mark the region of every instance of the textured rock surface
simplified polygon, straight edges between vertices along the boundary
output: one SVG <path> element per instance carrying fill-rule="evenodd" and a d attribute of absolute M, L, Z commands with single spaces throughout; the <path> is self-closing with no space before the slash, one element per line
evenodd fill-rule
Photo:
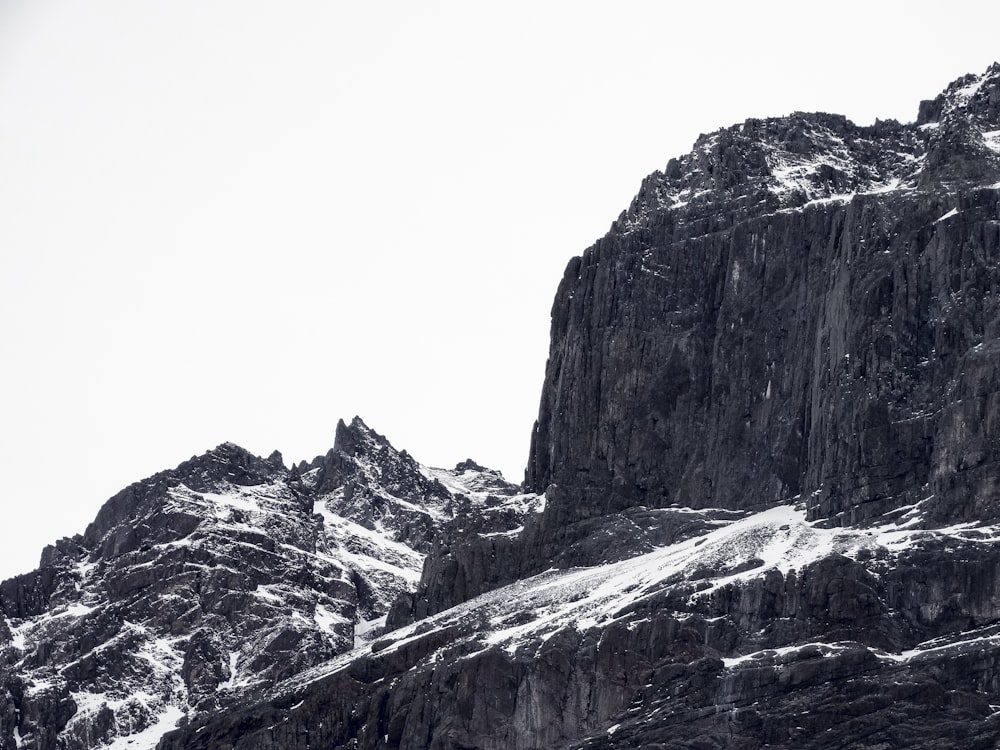
<path fill-rule="evenodd" d="M 993 747 L 1000 735 L 1000 719 L 993 708 L 1000 685 L 1000 558 L 995 543 L 1000 527 L 957 526 L 935 531 L 917 529 L 916 516 L 868 529 L 827 529 L 806 520 L 802 504 L 777 508 L 716 524 L 715 530 L 615 564 L 547 572 L 497 590 L 380 638 L 369 646 L 282 684 L 266 701 L 167 737 L 163 748 L 303 748 L 316 745 L 351 748 L 762 747 Z"/>
<path fill-rule="evenodd" d="M 579 515 L 632 505 L 748 508 L 807 492 L 812 516 L 842 523 L 860 522 L 915 499 L 930 482 L 932 492 L 964 470 L 953 457 L 990 438 L 951 425 L 963 390 L 975 389 L 969 378 L 988 382 L 996 360 L 984 351 L 999 326 L 997 255 L 1000 249 L 998 216 L 1000 68 L 994 67 L 985 76 L 964 78 L 923 109 L 917 124 L 880 123 L 864 129 L 831 115 L 798 114 L 776 120 L 752 121 L 700 138 L 693 152 L 646 179 L 639 195 L 609 234 L 568 267 L 553 308 L 552 346 L 528 470 L 528 485 L 540 492 L 553 483 L 604 503 L 594 508 L 572 496 L 556 527 Z M 979 480 L 966 490 L 975 505 Z M 990 424 L 980 412 L 964 419 Z"/>
<path fill-rule="evenodd" d="M 394 598 L 416 586 L 427 549 L 464 530 L 467 517 L 488 516 L 482 523 L 504 530 L 520 525 L 532 502 L 494 471 L 466 464 L 453 471 L 423 467 L 358 420 L 338 425 L 335 446 L 327 455 L 288 471 L 277 453 L 263 460 L 230 443 L 129 487 L 108 501 L 84 534 L 44 550 L 40 570 L 0 583 L 0 748 L 91 748 L 117 739 L 133 747 L 148 746 L 176 724 L 250 699 L 274 683 L 334 657 L 378 631 Z"/>
<path fill-rule="evenodd" d="M 997 515 L 997 353 L 1000 324 L 1000 65 L 981 75 L 968 75 L 922 106 L 916 124 L 881 122 L 862 128 L 837 115 L 800 113 L 770 120 L 752 120 L 699 138 L 692 152 L 647 178 L 633 203 L 601 241 L 569 263 L 553 304 L 550 354 L 526 474 L 527 488 L 548 494 L 546 510 L 515 540 L 476 542 L 429 561 L 416 616 L 441 610 L 481 591 L 557 565 L 587 564 L 635 553 L 695 531 L 660 517 L 656 526 L 629 520 L 651 508 L 759 508 L 801 494 L 812 517 L 836 524 L 859 524 L 930 497 L 924 511 L 938 523 Z"/>

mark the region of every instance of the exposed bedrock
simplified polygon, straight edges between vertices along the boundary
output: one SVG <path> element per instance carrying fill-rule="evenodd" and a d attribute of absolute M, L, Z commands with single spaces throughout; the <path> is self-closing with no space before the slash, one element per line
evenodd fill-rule
<path fill-rule="evenodd" d="M 980 493 L 986 479 L 956 477 L 995 457 L 987 447 L 995 436 L 998 351 L 988 342 L 997 336 L 1000 233 L 997 189 L 983 189 L 948 195 L 858 196 L 846 204 L 833 203 L 751 219 L 723 232 L 689 238 L 671 221 L 623 235 L 612 233 L 568 267 L 553 309 L 553 342 L 528 474 L 528 484 L 539 490 L 554 484 L 564 488 L 565 506 L 551 502 L 546 514 L 552 526 L 634 505 L 755 508 L 807 491 L 811 516 L 840 524 L 861 522 L 924 497 L 947 484 L 959 483 L 969 497 L 948 512 L 958 518 Z"/>
<path fill-rule="evenodd" d="M 897 567 L 875 568 L 835 555 L 797 572 L 770 572 L 742 585 L 730 585 L 699 597 L 691 585 L 670 588 L 617 615 L 615 623 L 589 627 L 569 624 L 551 634 L 502 645 L 488 645 L 488 628 L 478 635 L 475 622 L 444 627 L 434 622 L 396 640 L 388 638 L 331 675 L 289 691 L 269 702 L 169 736 L 163 749 L 232 747 L 238 750 L 273 750 L 277 748 L 471 748 L 664 747 L 837 747 L 873 735 L 872 746 L 937 746 L 990 747 L 999 727 L 989 700 L 1000 693 L 1000 658 L 988 645 L 997 632 L 975 624 L 998 620 L 998 553 L 958 551 L 952 566 L 926 565 L 942 559 L 940 548 L 907 554 Z M 928 640 L 959 625 L 977 637 L 953 636 L 928 649 Z M 533 613 L 504 623 L 531 622 Z M 919 656 L 905 650 L 925 644 Z"/>

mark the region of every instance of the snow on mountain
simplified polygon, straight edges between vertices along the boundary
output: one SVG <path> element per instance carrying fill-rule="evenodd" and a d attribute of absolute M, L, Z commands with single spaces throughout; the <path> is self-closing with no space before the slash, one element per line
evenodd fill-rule
<path fill-rule="evenodd" d="M 648 616 L 644 603 L 667 599 L 678 607 L 676 615 L 704 616 L 714 592 L 776 572 L 805 571 L 833 554 L 864 562 L 872 572 L 890 571 L 912 551 L 936 544 L 954 550 L 964 546 L 988 546 L 1000 541 L 1000 525 L 969 523 L 928 529 L 915 508 L 893 521 L 868 528 L 825 528 L 806 519 L 803 503 L 779 506 L 731 520 L 719 520 L 714 509 L 689 512 L 710 517 L 714 530 L 620 562 L 584 568 L 554 569 L 482 595 L 418 623 L 398 629 L 361 648 L 364 652 L 388 655 L 418 639 L 434 640 L 433 633 L 447 631 L 468 640 L 467 657 L 494 647 L 512 653 L 533 649 L 563 629 L 600 632 L 615 624 L 626 624 Z M 344 667 L 358 656 L 354 651 L 317 668 L 303 672 L 278 686 L 271 695 L 291 693 Z M 896 661 L 916 658 L 931 649 L 945 648 L 949 639 L 937 637 L 898 652 L 879 652 L 879 657 Z M 817 644 L 794 643 L 725 658 L 728 667 Z M 458 648 L 459 638 L 450 638 L 422 656 L 428 664 L 440 659 L 443 651 Z M 978 639 L 963 639 L 959 645 L 998 639 L 994 627 Z M 836 647 L 823 642 L 823 650 Z"/>
<path fill-rule="evenodd" d="M 646 179 L 629 209 L 619 219 L 626 233 L 653 226 L 665 212 L 673 212 L 675 222 L 708 221 L 706 231 L 720 220 L 711 221 L 711 214 L 723 211 L 744 217 L 750 213 L 798 209 L 828 201 L 849 201 L 856 195 L 911 191 L 943 179 L 954 183 L 1000 173 L 1000 117 L 994 94 L 1000 77 L 1000 65 L 994 64 L 982 74 L 965 76 L 949 86 L 937 99 L 922 102 L 917 120 L 910 124 L 881 120 L 870 126 L 858 126 L 838 114 L 796 112 L 782 117 L 752 119 L 699 137 L 690 153 L 672 161 Z"/>
<path fill-rule="evenodd" d="M 997 524 L 965 523 L 936 528 L 925 517 L 923 502 L 868 528 L 829 527 L 806 519 L 804 503 L 797 500 L 759 512 L 720 518 L 718 510 L 670 509 L 702 516 L 709 530 L 642 555 L 610 564 L 548 571 L 489 592 L 383 636 L 276 685 L 259 704 L 241 710 L 239 736 L 249 745 L 281 727 L 275 738 L 290 737 L 310 724 L 310 715 L 337 695 L 347 704 L 415 701 L 414 710 L 331 724 L 331 742 L 346 732 L 378 746 L 365 720 L 386 729 L 406 747 L 422 734 L 428 692 L 453 690 L 471 675 L 497 675 L 477 688 L 487 706 L 514 680 L 517 699 L 496 709 L 507 729 L 495 746 L 521 747 L 546 735 L 545 716 L 555 739 L 577 720 L 577 731 L 604 724 L 621 738 L 637 737 L 661 721 L 692 721 L 689 693 L 662 695 L 673 676 L 686 678 L 689 658 L 711 678 L 719 697 L 700 712 L 765 710 L 765 705 L 783 700 L 796 682 L 805 691 L 862 665 L 886 670 L 903 690 L 916 691 L 922 669 L 946 670 L 941 660 L 955 660 L 958 666 L 1000 643 L 998 624 L 938 634 L 932 624 L 936 615 L 928 610 L 925 623 L 900 624 L 893 643 L 863 618 L 850 614 L 851 629 L 840 637 L 821 614 L 851 603 L 810 605 L 807 598 L 839 590 L 826 570 L 838 565 L 847 582 L 860 576 L 887 602 L 894 588 L 908 586 L 925 555 L 946 553 L 961 558 L 990 553 L 1000 536 Z M 764 585 L 770 591 L 818 588 L 794 605 L 784 628 L 766 624 L 770 615 L 759 602 L 742 614 L 751 622 L 739 624 L 741 597 L 758 598 Z M 230 720 L 207 718 L 184 735 L 202 748 L 236 739 Z M 634 696 L 627 712 L 608 704 L 608 692 Z M 451 698 L 466 706 L 480 704 L 460 690 Z M 861 588 L 845 594 L 861 603 Z M 640 739 L 624 747 L 645 747 Z"/>
<path fill-rule="evenodd" d="M 999 160 L 990 145 L 1000 125 L 1000 65 L 961 80 L 924 105 L 912 125 L 888 121 L 860 127 L 839 116 L 808 112 L 750 121 L 700 137 L 691 152 L 646 179 L 631 206 L 599 241 L 568 263 L 552 308 L 550 355 L 526 473 L 526 487 L 546 493 L 546 509 L 511 536 L 482 529 L 429 556 L 417 591 L 398 598 L 387 623 L 398 628 L 287 681 L 264 700 L 165 737 L 164 750 L 330 746 L 367 748 L 666 748 L 995 747 L 1000 731 L 997 635 L 1000 595 L 997 536 L 997 289 Z"/>
<path fill-rule="evenodd" d="M 521 523 L 531 504 L 496 472 L 480 467 L 452 471 L 422 467 L 357 420 L 338 429 L 338 447 L 309 466 L 286 469 L 277 458 L 260 459 L 229 443 L 137 484 L 109 500 L 87 532 L 47 550 L 40 571 L 4 582 L 0 589 L 4 628 L 0 629 L 0 652 L 11 668 L 0 671 L 9 720 L 0 736 L 16 729 L 16 747 L 152 746 L 180 721 L 244 700 L 280 680 L 349 650 L 377 633 L 395 596 L 416 586 L 427 549 L 446 537 L 456 517 L 506 507 L 505 530 Z"/>

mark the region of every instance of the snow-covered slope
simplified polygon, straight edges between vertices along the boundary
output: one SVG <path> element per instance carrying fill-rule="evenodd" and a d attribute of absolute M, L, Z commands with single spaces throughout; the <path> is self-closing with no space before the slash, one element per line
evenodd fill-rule
<path fill-rule="evenodd" d="M 390 654 L 419 639 L 433 640 L 435 630 L 465 634 L 471 647 L 466 657 L 496 646 L 511 654 L 534 649 L 563 629 L 600 632 L 616 624 L 629 624 L 650 616 L 645 605 L 671 601 L 678 616 L 708 616 L 714 611 L 713 594 L 766 576 L 772 570 L 784 576 L 803 573 L 824 560 L 838 555 L 862 565 L 875 576 L 885 576 L 921 550 L 940 549 L 955 555 L 966 549 L 992 549 L 1000 540 L 1000 525 L 968 523 L 940 528 L 927 528 L 916 506 L 897 520 L 868 528 L 826 528 L 806 520 L 804 503 L 783 505 L 730 520 L 707 521 L 717 529 L 621 562 L 584 568 L 554 569 L 482 595 L 421 622 L 396 630 L 361 648 L 364 653 Z M 283 682 L 272 695 L 288 693 L 343 668 L 359 655 L 356 651 Z M 937 636 L 910 643 L 896 651 L 877 649 L 878 657 L 895 661 L 919 658 L 925 651 L 946 648 L 950 639 Z M 753 652 L 735 645 L 724 661 L 729 667 L 811 645 L 793 641 Z M 441 652 L 459 647 L 462 638 L 453 638 L 428 651 L 423 658 L 430 664 L 441 658 Z M 956 635 L 957 646 L 996 642 L 995 626 L 974 639 Z M 712 511 L 688 511 L 693 514 L 710 515 Z"/>
<path fill-rule="evenodd" d="M 384 712 L 360 717 L 355 724 L 333 722 L 324 737 L 334 746 L 355 737 L 374 746 L 427 747 L 420 738 L 450 725 L 459 741 L 482 747 L 555 747 L 605 726 L 596 736 L 616 736 L 623 747 L 645 747 L 643 736 L 660 721 L 696 724 L 699 718 L 775 710 L 790 693 L 835 690 L 837 673 L 888 671 L 900 691 L 920 692 L 921 670 L 934 669 L 942 683 L 961 683 L 947 663 L 961 664 L 997 646 L 1000 582 L 995 570 L 990 579 L 923 593 L 916 618 L 899 592 L 919 582 L 934 588 L 935 573 L 917 569 L 928 554 L 997 563 L 1000 526 L 970 523 L 931 529 L 918 505 L 877 526 L 865 529 L 829 528 L 806 520 L 804 504 L 795 499 L 790 504 L 721 519 L 717 511 L 670 509 L 704 516 L 711 530 L 636 557 L 605 565 L 548 571 L 501 588 L 397 630 L 277 685 L 260 705 L 239 711 L 240 747 L 264 747 L 257 739 L 317 732 L 316 705 L 334 700 L 324 715 L 336 717 L 340 704 L 386 704 Z M 234 741 L 231 717 L 199 724 L 167 746 L 212 747 Z M 703 675 L 699 691 L 711 711 L 693 710 L 694 697 L 683 692 L 665 701 L 672 680 L 680 691 L 690 678 L 688 663 L 697 663 Z M 953 631 L 947 611 L 957 597 L 987 625 Z M 991 708 L 980 715 L 977 732 L 995 732 L 999 726 Z M 463 694 L 463 684 L 484 678 L 482 702 Z M 900 720 L 920 719 L 916 706 L 897 704 Z M 476 713 L 495 699 L 493 720 Z M 442 690 L 445 697 L 431 706 L 426 696 Z M 818 714 L 801 725 L 832 721 Z M 761 602 L 768 592 L 785 601 Z M 489 736 L 475 734 L 486 722 Z"/>

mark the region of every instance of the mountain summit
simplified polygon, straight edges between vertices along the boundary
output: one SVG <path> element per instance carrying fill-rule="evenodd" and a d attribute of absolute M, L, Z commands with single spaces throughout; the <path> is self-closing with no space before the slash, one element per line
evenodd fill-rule
<path fill-rule="evenodd" d="M 402 593 L 415 588 L 427 550 L 466 529 L 470 514 L 487 530 L 503 532 L 520 525 L 541 499 L 523 494 L 489 469 L 454 471 L 424 467 L 355 418 L 349 427 L 339 423 L 333 450 L 309 463 L 287 470 L 277 455 L 263 460 L 230 442 L 132 485 L 107 501 L 85 533 L 46 549 L 38 571 L 0 583 L 0 720 L 0 748 L 152 747 L 172 727 L 252 701 L 278 682 L 353 649 L 382 628 L 390 605 Z"/>
<path fill-rule="evenodd" d="M 528 749 L 994 748 L 1000 740 L 1000 132 L 1000 64 L 921 103 L 915 123 L 880 122 L 860 128 L 841 116 L 813 112 L 752 120 L 699 137 L 692 151 L 649 176 L 606 236 L 569 263 L 553 304 L 550 353 L 523 488 L 469 460 L 448 471 L 423 466 L 357 419 L 339 425 L 331 452 L 290 469 L 227 444 L 128 488 L 108 501 L 86 533 L 46 549 L 39 570 L 0 584 L 0 750 L 111 747 L 179 749 Z"/>

